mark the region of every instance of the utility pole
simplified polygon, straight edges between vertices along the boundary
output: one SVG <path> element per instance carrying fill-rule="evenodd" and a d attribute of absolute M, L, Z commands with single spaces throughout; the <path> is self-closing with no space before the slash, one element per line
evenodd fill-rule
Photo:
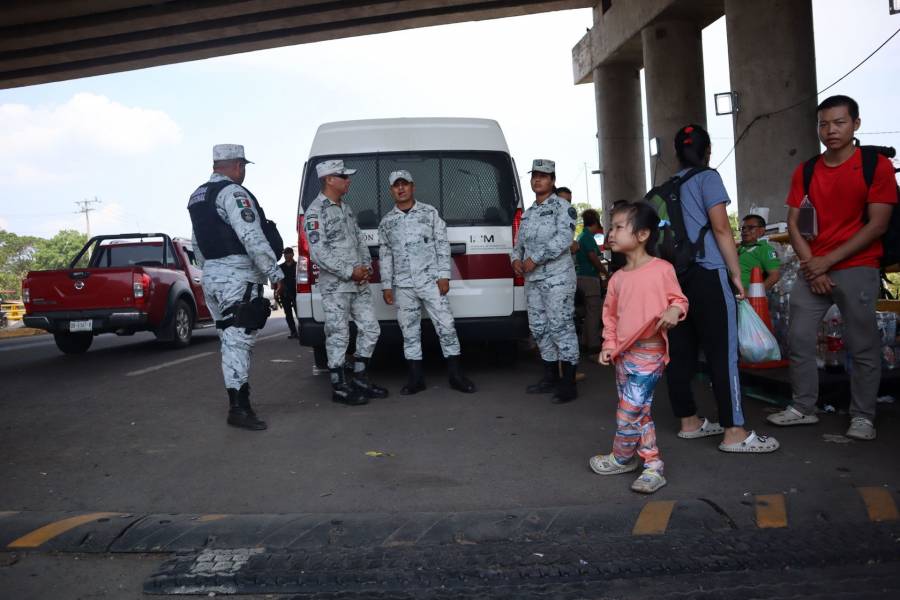
<path fill-rule="evenodd" d="M 590 196 L 589 189 L 590 191 L 589 176 L 589 170 L 586 162 L 583 162 L 586 188 L 586 200 L 588 205 L 590 205 Z"/>
<path fill-rule="evenodd" d="M 102 202 L 96 196 L 91 200 L 86 199 L 81 201 L 76 201 L 75 203 L 79 208 L 78 213 L 82 213 L 85 215 L 86 223 L 86 233 L 89 240 L 91 236 L 90 231 L 89 211 L 97 210 L 89 205 L 94 204 L 98 204 Z"/>

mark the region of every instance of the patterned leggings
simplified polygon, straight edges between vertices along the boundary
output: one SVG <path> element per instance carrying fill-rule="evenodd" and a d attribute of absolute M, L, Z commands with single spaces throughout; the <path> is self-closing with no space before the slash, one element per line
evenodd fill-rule
<path fill-rule="evenodd" d="M 613 453 L 617 461 L 621 463 L 629 462 L 636 452 L 644 462 L 644 468 L 663 472 L 663 465 L 656 442 L 655 428 L 651 415 L 651 410 L 654 389 L 665 368 L 664 358 L 665 348 L 662 342 L 643 343 L 638 342 L 615 359 L 616 379 L 619 403 L 616 415 L 617 428 L 613 445 Z"/>

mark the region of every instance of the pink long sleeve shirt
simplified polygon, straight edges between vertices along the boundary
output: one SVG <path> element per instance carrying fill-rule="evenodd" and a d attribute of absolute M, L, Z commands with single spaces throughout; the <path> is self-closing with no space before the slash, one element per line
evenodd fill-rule
<path fill-rule="evenodd" d="M 611 277 L 603 307 L 603 350 L 611 350 L 613 359 L 641 339 L 654 337 L 658 334 L 655 329 L 659 318 L 671 306 L 677 306 L 681 311 L 680 321 L 685 318 L 688 308 L 688 301 L 680 287 L 673 267 L 669 262 L 653 257 L 649 262 L 633 270 L 620 269 Z M 669 362 L 667 331 L 659 330 L 666 347 L 664 358 L 665 364 Z"/>

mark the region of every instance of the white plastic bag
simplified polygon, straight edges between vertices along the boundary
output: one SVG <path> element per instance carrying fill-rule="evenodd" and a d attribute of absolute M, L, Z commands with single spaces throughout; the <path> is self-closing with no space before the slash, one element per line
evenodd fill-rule
<path fill-rule="evenodd" d="M 781 355 L 777 340 L 747 300 L 741 300 L 738 305 L 738 338 L 740 355 L 746 362 L 756 363 L 781 360 Z"/>

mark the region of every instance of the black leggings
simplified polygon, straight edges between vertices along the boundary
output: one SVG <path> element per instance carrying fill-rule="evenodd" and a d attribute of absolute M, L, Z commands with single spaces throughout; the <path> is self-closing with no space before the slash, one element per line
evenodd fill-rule
<path fill-rule="evenodd" d="M 691 387 L 691 381 L 697 370 L 698 350 L 702 349 L 708 366 L 720 424 L 725 427 L 742 426 L 744 422 L 741 404 L 738 358 L 736 302 L 725 269 L 709 270 L 696 265 L 678 279 L 689 302 L 688 317 L 668 332 L 670 361 L 666 371 L 668 393 L 675 416 L 681 418 L 696 415 L 697 410 Z"/>

